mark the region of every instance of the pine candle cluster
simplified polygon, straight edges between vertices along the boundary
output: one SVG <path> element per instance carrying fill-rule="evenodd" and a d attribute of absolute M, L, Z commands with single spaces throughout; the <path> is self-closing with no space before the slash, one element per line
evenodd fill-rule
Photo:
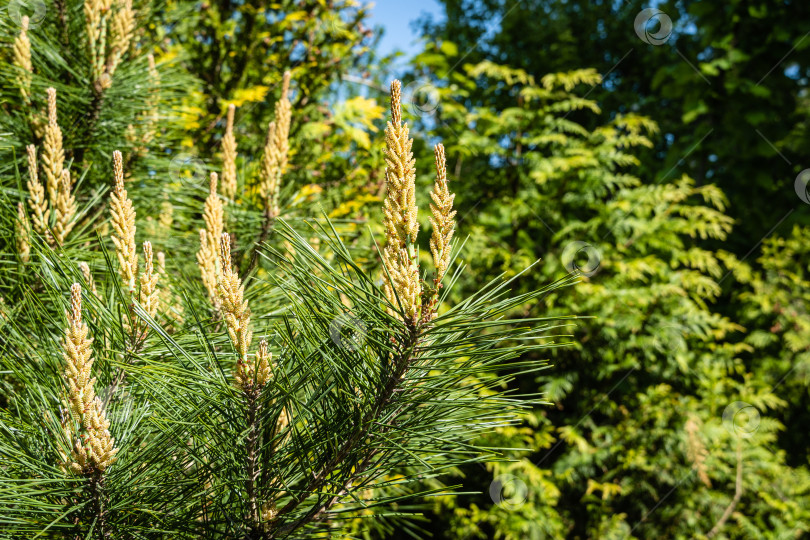
<path fill-rule="evenodd" d="M 119 274 L 131 300 L 137 299 L 146 313 L 153 319 L 158 315 L 161 293 L 157 286 L 161 272 L 155 269 L 152 242 L 146 241 L 142 245 L 145 259 L 143 274 L 139 274 L 139 259 L 136 249 L 136 211 L 124 185 L 123 157 L 120 151 L 115 150 L 113 154 L 113 165 L 114 187 L 110 197 L 110 218 L 113 228 L 111 239 L 114 245 L 119 267 Z M 146 336 L 147 327 L 144 323 L 136 321 L 129 329 L 132 333 L 132 345 L 135 350 L 141 347 Z M 130 319 L 134 320 L 132 309 L 134 305 L 130 304 Z M 159 260 L 164 258 L 162 253 L 158 253 Z"/>
<path fill-rule="evenodd" d="M 225 198 L 232 200 L 235 198 L 237 190 L 236 162 L 237 156 L 237 145 L 233 131 L 234 125 L 235 106 L 230 104 L 227 111 L 226 130 L 222 140 L 223 155 L 222 178 L 222 193 Z"/>
<path fill-rule="evenodd" d="M 47 93 L 48 115 L 48 122 L 45 131 L 44 148 L 42 157 L 48 195 L 51 202 L 55 202 L 60 182 L 62 178 L 62 174 L 65 158 L 63 147 L 63 137 L 61 129 L 58 124 L 57 111 L 56 90 L 52 88 L 48 88 Z"/>
<path fill-rule="evenodd" d="M 48 227 L 50 211 L 46 197 L 44 187 L 39 179 L 36 150 L 35 145 L 28 145 L 26 148 L 27 152 L 29 176 L 27 182 L 27 187 L 29 194 L 29 205 L 32 212 L 32 220 L 34 228 L 39 234 L 46 234 Z"/>
<path fill-rule="evenodd" d="M 26 105 L 30 105 L 31 97 L 31 75 L 33 71 L 33 66 L 31 58 L 31 44 L 28 36 L 29 20 L 28 16 L 21 17 L 21 31 L 15 39 L 13 46 L 14 62 L 16 66 L 20 68 L 20 72 L 17 77 L 17 81 L 23 101 Z"/>
<path fill-rule="evenodd" d="M 452 209 L 455 196 L 448 191 L 445 153 L 443 144 L 437 144 L 435 148 L 435 159 L 437 175 L 431 195 L 432 202 L 430 206 L 432 215 L 430 219 L 433 229 L 430 246 L 436 272 L 435 283 L 440 283 L 446 273 L 451 253 L 450 245 L 454 234 L 455 223 L 454 219 L 456 212 Z"/>
<path fill-rule="evenodd" d="M 136 229 L 135 221 L 136 213 L 132 202 L 128 197 L 128 193 L 124 186 L 123 158 L 121 152 L 116 150 L 113 155 L 114 188 L 110 198 L 110 212 L 113 231 L 111 238 L 113 242 L 119 264 L 119 273 L 124 284 L 130 294 L 135 293 L 138 273 L 138 258 L 135 239 Z"/>
<path fill-rule="evenodd" d="M 391 86 L 391 117 L 385 132 L 386 143 L 385 154 L 386 168 L 385 173 L 387 194 L 383 207 L 386 242 L 383 254 L 383 261 L 389 277 L 384 280 L 384 291 L 389 302 L 395 307 L 401 307 L 407 323 L 415 325 L 420 321 L 429 322 L 435 315 L 438 291 L 450 260 L 451 242 L 455 228 L 453 205 L 454 196 L 448 191 L 444 147 L 440 144 L 435 147 L 437 178 L 431 195 L 432 201 L 431 207 L 433 231 L 430 244 L 436 274 L 432 295 L 423 303 L 417 237 L 419 228 L 415 189 L 415 161 L 412 151 L 413 140 L 409 135 L 408 125 L 402 122 L 401 93 L 401 82 L 395 79 Z"/>
<path fill-rule="evenodd" d="M 219 311 L 221 302 L 218 286 L 222 271 L 220 257 L 220 238 L 224 229 L 225 215 L 222 198 L 234 200 L 238 187 L 238 181 L 236 172 L 237 146 L 234 131 L 235 106 L 231 104 L 227 110 L 225 132 L 222 139 L 222 174 L 219 183 L 217 173 L 211 173 L 209 185 L 209 194 L 205 201 L 204 212 L 205 229 L 199 229 L 200 247 L 196 256 L 202 279 L 215 313 Z M 289 135 L 291 120 L 291 104 L 289 100 L 289 91 L 291 79 L 290 71 L 283 74 L 281 95 L 275 105 L 275 120 L 270 122 L 262 157 L 258 187 L 263 200 L 265 219 L 256 245 L 264 241 L 273 221 L 280 214 L 279 199 L 281 180 L 288 166 L 289 142 Z"/>
<path fill-rule="evenodd" d="M 265 146 L 262 160 L 260 190 L 264 197 L 267 214 L 272 220 L 279 215 L 279 194 L 281 178 L 286 171 L 288 163 L 289 141 L 289 135 L 291 120 L 291 104 L 289 98 L 289 90 L 291 75 L 288 70 L 283 76 L 281 96 L 275 105 L 275 120 L 269 124 Z"/>
<path fill-rule="evenodd" d="M 129 48 L 135 28 L 135 14 L 132 4 L 132 0 L 120 0 L 113 5 L 113 0 L 85 0 L 84 5 L 85 26 L 92 66 L 95 90 L 100 93 L 109 88 L 112 83 L 112 78 L 124 55 Z"/>
<path fill-rule="evenodd" d="M 77 282 L 71 286 L 71 310 L 67 313 L 68 325 L 64 341 L 65 377 L 68 388 L 68 395 L 65 405 L 66 413 L 63 417 L 62 426 L 67 440 L 71 442 L 71 455 L 63 455 L 64 466 L 76 474 L 85 474 L 93 472 L 102 472 L 116 461 L 117 449 L 109 432 L 110 424 L 100 399 L 95 393 L 95 379 L 92 375 L 93 360 L 91 346 L 92 340 L 88 338 L 88 328 L 82 319 L 82 288 Z"/>
<path fill-rule="evenodd" d="M 26 224 L 18 227 L 18 242 L 23 262 L 27 262 L 27 255 L 23 255 L 24 247 L 30 245 L 29 222 L 34 231 L 42 235 L 49 245 L 63 245 L 76 224 L 74 219 L 77 213 L 77 206 L 73 191 L 73 182 L 70 172 L 65 166 L 62 131 L 58 123 L 57 100 L 57 91 L 53 88 L 47 88 L 47 116 L 48 120 L 45 130 L 41 157 L 42 167 L 38 166 L 37 150 L 34 145 L 27 145 L 28 178 L 26 185 L 28 193 L 28 204 L 31 214 L 30 221 L 24 211 L 20 211 L 21 224 Z M 40 180 L 40 170 L 44 173 L 45 183 Z"/>
<path fill-rule="evenodd" d="M 229 335 L 238 356 L 237 361 L 237 368 L 234 376 L 237 387 L 246 388 L 255 384 L 258 388 L 264 386 L 270 377 L 270 356 L 268 352 L 266 342 L 261 343 L 255 365 L 249 361 L 248 353 L 252 340 L 252 333 L 250 317 L 250 310 L 247 302 L 244 298 L 244 286 L 232 265 L 230 247 L 230 237 L 228 233 L 221 233 L 221 276 L 219 284 L 220 300 Z"/>
<path fill-rule="evenodd" d="M 220 258 L 218 246 L 223 232 L 224 213 L 223 206 L 217 191 L 218 178 L 216 172 L 210 173 L 209 194 L 205 201 L 203 215 L 206 228 L 199 230 L 200 240 L 200 249 L 196 255 L 201 274 L 202 280 L 215 311 L 219 311 L 220 301 L 218 287 L 221 271 Z"/>
<path fill-rule="evenodd" d="M 154 267 L 153 260 L 153 252 L 151 242 L 145 241 L 143 244 L 144 260 L 145 259 L 144 271 L 140 277 L 140 283 L 139 300 L 141 305 L 149 316 L 154 319 L 157 315 L 159 299 L 157 287 L 159 276 Z"/>
<path fill-rule="evenodd" d="M 420 305 L 421 287 L 416 240 L 419 228 L 418 219 L 418 210 L 415 199 L 415 161 L 412 151 L 413 140 L 409 136 L 408 126 L 402 122 L 401 97 L 401 83 L 396 79 L 391 86 L 391 119 L 388 123 L 385 133 L 386 146 L 385 151 L 387 196 L 384 202 L 384 223 L 386 238 L 383 259 L 391 279 L 384 282 L 384 289 L 389 302 L 394 306 L 401 305 L 407 321 L 416 324 Z"/>
<path fill-rule="evenodd" d="M 50 246 L 63 246 L 76 225 L 78 207 L 73 189 L 75 179 L 65 167 L 66 157 L 62 130 L 58 122 L 56 89 L 47 88 L 47 118 L 33 105 L 32 80 L 34 73 L 30 35 L 30 18 L 22 15 L 20 22 L 20 32 L 15 37 L 12 48 L 14 66 L 18 69 L 14 80 L 28 112 L 27 116 L 34 138 L 43 140 L 38 164 L 37 148 L 33 145 L 27 146 L 28 162 L 28 178 L 26 183 L 30 216 L 18 210 L 16 233 L 18 249 L 22 262 L 27 263 L 30 257 L 31 232 L 37 232 Z M 97 120 L 102 92 L 111 87 L 113 75 L 131 49 L 134 56 L 136 16 L 131 0 L 85 0 L 83 4 L 84 24 L 91 63 L 94 100 L 87 113 L 93 123 Z M 147 57 L 150 87 L 141 114 L 140 129 L 129 126 L 126 135 L 137 155 L 144 154 L 157 129 L 160 79 L 153 57 L 150 53 Z M 72 156 L 76 163 L 82 163 L 83 148 L 74 149 Z"/>

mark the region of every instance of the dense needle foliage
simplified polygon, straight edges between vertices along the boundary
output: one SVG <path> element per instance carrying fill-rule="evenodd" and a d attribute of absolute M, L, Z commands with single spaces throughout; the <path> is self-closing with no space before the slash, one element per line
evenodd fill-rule
<path fill-rule="evenodd" d="M 505 538 L 801 538 L 810 531 L 810 478 L 807 448 L 810 285 L 807 177 L 806 169 L 808 50 L 806 7 L 801 2 L 659 2 L 655 28 L 638 21 L 640 2 L 442 0 L 443 18 L 420 20 L 425 48 L 408 63 L 403 85 L 395 81 L 368 18 L 374 7 L 352 0 L 211 1 L 141 0 L 0 0 L 0 468 L 0 538 Z"/>

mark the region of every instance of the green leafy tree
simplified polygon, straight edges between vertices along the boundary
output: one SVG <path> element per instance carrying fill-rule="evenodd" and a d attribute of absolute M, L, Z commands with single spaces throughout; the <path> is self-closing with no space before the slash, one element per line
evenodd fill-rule
<path fill-rule="evenodd" d="M 810 306 L 808 295 L 807 240 L 808 228 L 795 226 L 788 236 L 765 240 L 755 271 L 744 267 L 733 275 L 743 286 L 738 293 L 739 312 L 744 316 L 742 323 L 750 330 L 744 340 L 752 349 L 745 361 L 758 380 L 775 388 L 787 403 L 783 416 L 783 424 L 790 426 L 802 425 L 806 418 L 808 394 L 808 362 L 810 358 L 807 311 Z M 781 433 L 779 446 L 786 449 L 789 462 L 804 463 L 807 459 L 804 434 L 797 430 L 787 429 Z"/>
<path fill-rule="evenodd" d="M 578 96 L 601 80 L 593 69 L 551 74 L 538 81 L 524 70 L 483 62 L 449 69 L 459 60 L 445 42 L 417 57 L 416 71 L 448 76 L 428 83 L 438 96 L 436 109 L 424 122 L 433 137 L 459 133 L 458 144 L 448 146 L 452 183 L 465 184 L 457 196 L 462 234 L 468 235 L 474 276 L 505 272 L 539 258 L 545 262 L 531 276 L 542 281 L 577 272 L 583 281 L 571 290 L 554 292 L 538 301 L 549 317 L 564 312 L 579 316 L 573 347 L 551 349 L 552 369 L 537 378 L 521 376 L 512 383 L 524 392 L 541 391 L 553 405 L 526 413 L 523 426 L 496 431 L 491 440 L 517 462 L 491 465 L 486 473 L 472 466 L 463 469 L 467 489 L 483 491 L 481 496 L 437 503 L 435 530 L 468 537 L 531 538 L 560 537 L 732 537 L 794 534 L 806 524 L 807 470 L 788 466 L 784 452 L 773 447 L 783 426 L 776 417 L 786 402 L 743 359 L 752 349 L 738 337 L 744 328 L 711 306 L 721 296 L 724 274 L 742 267 L 730 253 L 710 248 L 709 241 L 723 241 L 732 229 L 723 192 L 713 185 L 698 185 L 685 174 L 668 183 L 646 183 L 632 173 L 639 164 L 636 152 L 652 146 L 657 125 L 635 114 L 618 115 L 602 125 L 598 103 Z M 576 120 L 589 115 L 593 129 Z M 461 287 L 475 289 L 475 281 Z"/>
<path fill-rule="evenodd" d="M 608 115 L 638 113 L 655 119 L 662 133 L 651 150 L 638 153 L 641 176 L 662 181 L 674 181 L 671 170 L 681 171 L 701 184 L 713 183 L 723 190 L 730 202 L 726 212 L 738 222 L 725 247 L 741 257 L 797 204 L 791 182 L 807 164 L 803 162 L 808 144 L 806 96 L 810 72 L 810 7 L 804 2 L 762 1 L 705 2 L 694 0 L 607 2 L 536 0 L 517 2 L 498 0 L 443 0 L 443 17 L 423 21 L 423 34 L 433 41 L 452 41 L 464 55 L 464 61 L 472 63 L 489 60 L 525 70 L 539 80 L 545 74 L 593 67 L 605 76 L 603 83 L 582 87 L 580 94 L 595 100 Z M 571 117 L 590 129 L 599 125 L 586 115 L 573 112 Z M 509 94 L 487 97 L 502 107 L 511 106 Z M 471 92 L 470 100 L 483 99 L 484 90 Z M 793 213 L 788 220 L 806 220 L 806 213 Z M 769 200 L 769 205 L 756 204 L 757 200 Z"/>

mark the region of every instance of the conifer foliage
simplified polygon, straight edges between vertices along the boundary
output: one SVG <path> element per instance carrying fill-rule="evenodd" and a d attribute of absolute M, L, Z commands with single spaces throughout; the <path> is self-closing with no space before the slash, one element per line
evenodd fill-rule
<path fill-rule="evenodd" d="M 0 0 L 0 406 L 0 538 L 141 539 L 259 539 L 344 537 L 551 538 L 797 538 L 810 529 L 810 476 L 803 430 L 810 368 L 807 226 L 762 240 L 741 260 L 725 249 L 736 225 L 719 186 L 679 173 L 682 163 L 654 173 L 651 156 L 662 144 L 658 125 L 628 102 L 605 116 L 595 96 L 616 91 L 612 83 L 587 66 L 548 75 L 500 62 L 524 44 L 498 45 L 519 16 L 510 15 L 488 46 L 463 51 L 448 39 L 432 39 L 412 62 L 414 82 L 383 84 L 389 60 L 376 56 L 365 20 L 370 8 L 352 0 L 153 2 L 149 0 Z M 459 20 L 456 2 L 474 29 L 497 3 L 447 1 L 448 33 Z M 713 80 L 729 71 L 707 57 L 697 64 Z M 804 204 L 808 196 L 800 174 L 794 190 Z"/>
<path fill-rule="evenodd" d="M 382 528 L 403 522 L 402 501 L 431 491 L 423 482 L 461 464 L 495 457 L 495 451 L 473 443 L 481 433 L 516 422 L 519 409 L 534 401 L 505 391 L 507 364 L 532 373 L 544 364 L 521 365 L 521 355 L 546 347 L 560 324 L 540 316 L 508 318 L 515 308 L 571 282 L 573 278 L 514 295 L 510 291 L 518 277 L 494 280 L 454 305 L 445 304 L 448 292 L 464 270 L 456 261 L 454 196 L 448 186 L 443 145 L 435 148 L 436 176 L 432 194 L 431 272 L 420 255 L 413 146 L 402 112 L 399 81 L 391 85 L 391 117 L 385 136 L 386 196 L 380 212 L 385 231 L 379 248 L 348 245 L 341 227 L 322 216 L 290 220 L 280 193 L 288 162 L 291 76 L 287 73 L 256 177 L 237 170 L 236 107 L 229 108 L 223 137 L 220 174 L 211 173 L 206 201 L 197 200 L 199 246 L 155 253 L 155 226 L 141 227 L 148 217 L 170 225 L 172 220 L 152 215 L 139 192 L 151 183 L 138 162 L 148 144 L 165 142 L 142 133 L 133 139 L 121 130 L 118 149 L 90 143 L 94 131 L 66 138 L 58 91 L 49 87 L 41 137 L 26 151 L 27 181 L 2 219 L 16 227 L 14 249 L 3 252 L 3 265 L 15 264 L 27 281 L 13 289 L 15 304 L 2 312 L 3 405 L 0 415 L 0 534 L 11 537 L 132 538 L 285 538 L 342 532 L 359 512 L 370 512 Z M 85 100 L 75 99 L 101 127 L 106 102 L 138 53 L 138 13 L 128 1 L 112 6 L 90 1 L 83 5 L 86 71 L 72 81 L 87 83 Z M 32 117 L 24 119 L 36 130 L 37 105 L 24 106 L 46 77 L 24 61 L 28 28 L 17 35 L 16 103 Z M 74 227 L 99 232 L 65 249 Z M 89 195 L 70 179 L 82 175 L 100 189 Z M 152 121 L 154 114 L 134 108 L 130 116 Z M 179 277 L 166 274 L 167 263 L 185 270 Z M 258 207 L 260 219 L 241 219 Z M 250 185 L 257 190 L 248 196 L 238 189 Z M 156 65 L 150 60 L 142 65 L 149 74 Z M 15 124 L 22 145 L 24 130 Z"/>

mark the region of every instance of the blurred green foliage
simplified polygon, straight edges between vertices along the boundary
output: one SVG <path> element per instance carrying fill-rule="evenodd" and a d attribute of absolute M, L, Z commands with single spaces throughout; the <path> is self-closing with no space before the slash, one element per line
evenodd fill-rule
<path fill-rule="evenodd" d="M 451 40 L 465 56 L 465 62 L 476 63 L 487 59 L 525 70 L 538 79 L 546 74 L 590 67 L 604 75 L 604 83 L 582 91 L 598 102 L 607 115 L 637 113 L 655 119 L 662 132 L 653 149 L 640 153 L 639 176 L 652 182 L 668 180 L 667 173 L 671 168 L 693 177 L 698 184 L 713 183 L 724 191 L 730 202 L 726 212 L 738 222 L 725 247 L 742 256 L 798 202 L 792 189 L 793 178 L 808 165 L 803 159 L 810 141 L 808 129 L 810 68 L 810 3 L 793 0 L 725 0 L 719 3 L 696 0 L 669 0 L 660 2 L 592 0 L 441 0 L 444 16 L 423 21 L 423 33 L 431 42 Z M 571 115 L 590 129 L 597 125 L 585 115 Z M 499 107 L 506 107 L 510 98 L 505 95 L 492 98 Z M 807 213 L 795 213 L 789 218 L 810 224 Z"/>
<path fill-rule="evenodd" d="M 664 170 L 656 183 L 637 177 L 642 155 L 660 136 L 656 122 L 633 113 L 605 116 L 598 102 L 586 96 L 602 79 L 592 68 L 536 77 L 523 70 L 487 61 L 467 63 L 452 42 L 431 43 L 414 61 L 414 78 L 438 98 L 419 123 L 431 136 L 446 141 L 452 183 L 474 277 L 510 272 L 540 258 L 540 265 L 518 282 L 528 289 L 578 270 L 583 280 L 574 290 L 554 293 L 525 308 L 522 316 L 572 314 L 583 317 L 571 331 L 573 344 L 553 349 L 551 370 L 535 380 L 516 374 L 512 385 L 524 392 L 542 391 L 552 405 L 526 415 L 524 426 L 496 431 L 490 439 L 516 461 L 459 470 L 465 490 L 483 492 L 480 496 L 437 499 L 432 530 L 441 537 L 508 538 L 795 537 L 807 529 L 810 480 L 806 466 L 806 436 L 779 437 L 806 408 L 807 380 L 791 379 L 789 393 L 773 374 L 802 366 L 801 358 L 767 362 L 762 358 L 763 332 L 772 333 L 768 298 L 779 298 L 777 291 L 763 291 L 807 270 L 806 257 L 790 255 L 799 249 L 797 237 L 781 250 L 782 240 L 764 249 L 764 273 L 784 276 L 778 280 L 762 276 L 722 246 L 733 229 L 725 193 L 716 185 L 697 182 L 676 169 Z M 758 296 L 743 293 L 745 315 L 731 312 L 722 284 L 752 283 Z M 780 305 L 807 305 L 807 299 L 784 284 Z M 793 338 L 794 355 L 807 350 L 806 342 Z M 772 350 L 789 352 L 788 342 L 769 343 Z M 468 291 L 477 288 L 477 277 L 463 284 Z"/>

